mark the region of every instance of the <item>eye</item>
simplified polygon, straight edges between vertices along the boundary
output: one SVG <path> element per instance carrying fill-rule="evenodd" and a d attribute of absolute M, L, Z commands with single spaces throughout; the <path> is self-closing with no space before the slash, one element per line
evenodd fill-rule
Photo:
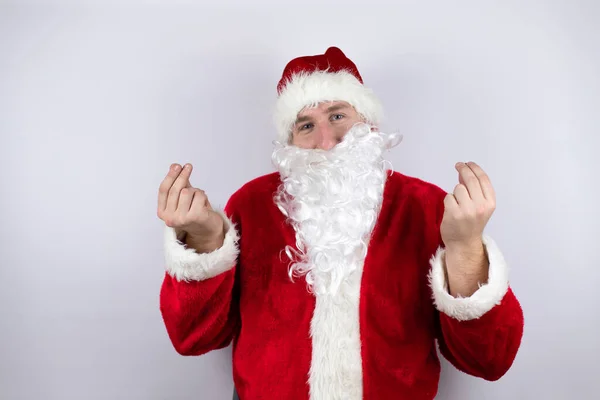
<path fill-rule="evenodd" d="M 344 116 L 343 114 L 335 114 L 331 116 L 332 120 L 339 120 L 345 117 Z"/>
<path fill-rule="evenodd" d="M 313 126 L 313 124 L 312 123 L 308 123 L 304 125 L 300 128 L 300 131 L 311 129 Z"/>

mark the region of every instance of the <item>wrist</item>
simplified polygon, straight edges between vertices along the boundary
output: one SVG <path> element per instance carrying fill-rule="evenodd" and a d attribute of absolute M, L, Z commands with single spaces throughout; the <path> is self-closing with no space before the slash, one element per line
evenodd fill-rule
<path fill-rule="evenodd" d="M 449 293 L 455 297 L 459 296 L 466 297 L 470 296 L 478 289 L 480 285 L 487 283 L 489 266 L 483 241 L 481 239 L 470 242 L 453 243 L 446 247 L 445 262 Z"/>
<path fill-rule="evenodd" d="M 195 249 L 199 253 L 208 253 L 213 251 L 223 246 L 225 235 L 225 228 L 223 224 L 220 230 L 214 233 L 206 234 L 199 234 L 191 232 L 186 233 L 185 242 L 187 246 Z"/>
<path fill-rule="evenodd" d="M 484 253 L 484 246 L 482 238 L 476 238 L 476 239 L 461 241 L 450 242 L 445 246 L 446 253 L 459 254 L 466 256 L 478 256 Z"/>
<path fill-rule="evenodd" d="M 185 241 L 187 246 L 194 249 L 199 253 L 208 253 L 212 252 L 216 250 L 222 246 L 224 241 L 224 233 L 220 236 L 214 237 L 199 237 L 187 234 Z"/>

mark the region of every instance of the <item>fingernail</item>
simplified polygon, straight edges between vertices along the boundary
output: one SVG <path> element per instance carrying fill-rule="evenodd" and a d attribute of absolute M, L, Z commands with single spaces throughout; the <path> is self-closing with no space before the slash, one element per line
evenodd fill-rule
<path fill-rule="evenodd" d="M 172 165 L 172 170 L 175 171 L 177 171 L 179 169 L 179 165 L 175 164 Z"/>

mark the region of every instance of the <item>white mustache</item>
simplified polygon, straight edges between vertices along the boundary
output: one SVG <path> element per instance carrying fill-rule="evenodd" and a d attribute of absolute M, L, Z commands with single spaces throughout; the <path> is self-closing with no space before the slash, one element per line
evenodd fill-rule
<path fill-rule="evenodd" d="M 390 149 L 398 145 L 403 139 L 403 135 L 398 133 L 385 133 L 374 130 L 372 126 L 364 123 L 358 123 L 353 126 L 343 138 L 341 142 L 329 150 L 315 149 L 305 149 L 275 141 L 272 156 L 273 165 L 277 167 L 282 175 L 287 176 L 297 168 L 304 166 L 316 171 L 322 167 L 323 170 L 330 168 L 332 163 L 337 163 L 341 156 L 346 155 L 350 155 L 356 152 L 360 152 L 360 156 L 367 162 L 373 161 L 380 157 L 382 152 Z M 377 146 L 368 146 L 368 148 L 376 148 L 381 151 L 373 154 L 373 152 L 365 154 L 365 142 L 372 142 L 377 144 Z"/>

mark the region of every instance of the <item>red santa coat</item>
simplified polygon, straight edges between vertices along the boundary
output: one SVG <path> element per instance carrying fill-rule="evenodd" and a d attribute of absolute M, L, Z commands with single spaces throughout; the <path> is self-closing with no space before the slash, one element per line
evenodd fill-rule
<path fill-rule="evenodd" d="M 483 241 L 490 264 L 488 282 L 467 298 L 454 298 L 447 291 L 443 262 L 444 250 L 440 230 L 446 192 L 434 185 L 394 171 L 386 181 L 380 214 L 372 234 L 360 279 L 348 283 L 346 290 L 335 297 L 322 298 L 309 292 L 303 279 L 290 280 L 288 273 L 289 260 L 282 250 L 288 245 L 295 247 L 295 231 L 272 200 L 281 180 L 278 173 L 266 175 L 249 182 L 231 196 L 222 214 L 228 221 L 224 245 L 212 253 L 199 254 L 183 245 L 171 227 L 165 230 L 166 273 L 160 295 L 160 307 L 168 334 L 176 350 L 183 355 L 200 355 L 233 344 L 233 379 L 241 400 L 275 399 L 298 400 L 339 400 L 433 399 L 437 392 L 440 370 L 436 341 L 443 356 L 462 372 L 488 380 L 498 380 L 510 368 L 519 348 L 523 331 L 523 312 L 508 283 L 508 269 L 500 251 L 492 239 L 484 234 Z"/>

